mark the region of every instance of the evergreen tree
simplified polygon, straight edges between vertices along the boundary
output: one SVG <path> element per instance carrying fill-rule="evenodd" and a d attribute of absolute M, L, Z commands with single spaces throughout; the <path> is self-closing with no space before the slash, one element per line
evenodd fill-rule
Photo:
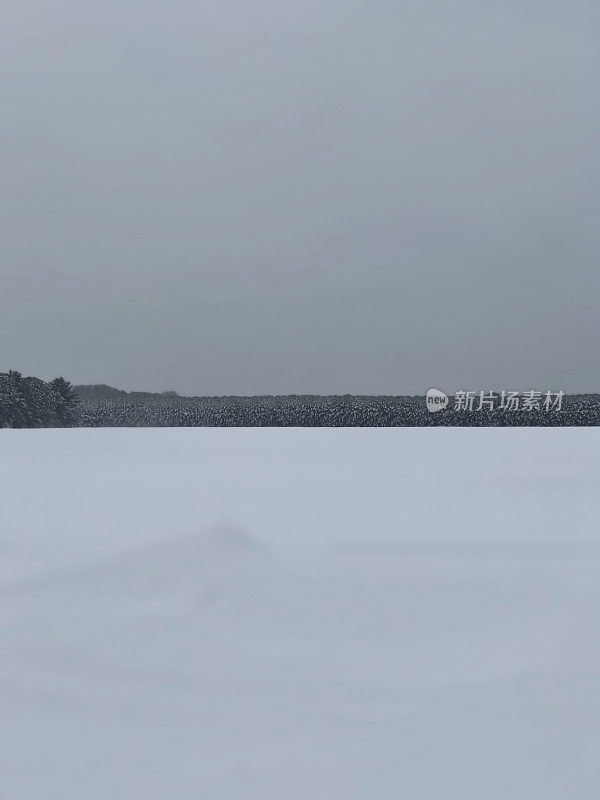
<path fill-rule="evenodd" d="M 46 383 L 38 378 L 32 377 L 21 378 L 21 393 L 25 403 L 27 427 L 49 427 L 56 426 L 58 422 L 56 395 L 53 389 Z"/>
<path fill-rule="evenodd" d="M 8 373 L 0 373 L 0 427 L 9 428 L 21 428 L 28 427 L 28 416 L 25 398 L 23 396 L 22 377 L 19 372 L 10 370 Z"/>
<path fill-rule="evenodd" d="M 59 376 L 50 382 L 50 387 L 54 395 L 55 401 L 55 413 L 59 425 L 65 427 L 73 426 L 77 418 L 77 412 L 78 396 L 70 382 Z"/>

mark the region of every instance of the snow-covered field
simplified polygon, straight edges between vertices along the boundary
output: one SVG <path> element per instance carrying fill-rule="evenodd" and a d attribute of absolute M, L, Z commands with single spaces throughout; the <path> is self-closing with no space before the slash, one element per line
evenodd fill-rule
<path fill-rule="evenodd" d="M 599 533 L 600 431 L 596 429 L 121 429 L 0 431 L 0 787 L 6 800 L 380 800 L 597 800 L 600 781 L 600 537 Z"/>

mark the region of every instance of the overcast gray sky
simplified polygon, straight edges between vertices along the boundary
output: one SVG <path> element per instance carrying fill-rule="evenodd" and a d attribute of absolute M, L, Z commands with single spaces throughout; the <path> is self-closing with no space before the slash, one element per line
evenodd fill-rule
<path fill-rule="evenodd" d="M 326 393 L 417 393 L 429 388 L 600 391 L 598 352 L 600 282 L 599 251 L 600 13 L 596 2 L 372 0 L 143 0 L 12 0 L 3 7 L 1 32 L 1 162 L 0 371 L 13 368 L 48 379 L 60 373 L 77 383 L 102 382 L 128 389 L 174 389 L 186 394 Z"/>

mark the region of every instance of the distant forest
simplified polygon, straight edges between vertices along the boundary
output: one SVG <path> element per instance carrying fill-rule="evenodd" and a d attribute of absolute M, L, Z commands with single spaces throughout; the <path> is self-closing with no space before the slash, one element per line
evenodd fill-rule
<path fill-rule="evenodd" d="M 70 427 L 373 427 L 458 426 L 462 427 L 535 426 L 600 426 L 600 394 L 565 395 L 561 411 L 546 412 L 542 409 L 526 411 L 456 411 L 453 406 L 433 414 L 427 411 L 424 396 L 298 395 L 281 396 L 223 397 L 216 396 L 184 397 L 173 391 L 159 393 L 129 392 L 104 385 L 75 386 L 61 377 L 47 383 L 35 377 L 24 377 L 18 372 L 0 373 L 0 428 Z"/>

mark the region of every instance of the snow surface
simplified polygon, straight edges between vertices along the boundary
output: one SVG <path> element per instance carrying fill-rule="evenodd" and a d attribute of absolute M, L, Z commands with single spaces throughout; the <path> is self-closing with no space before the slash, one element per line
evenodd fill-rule
<path fill-rule="evenodd" d="M 598 498 L 600 471 L 600 431 L 593 429 L 125 429 L 0 431 L 0 788 L 9 800 L 301 800 L 350 800 L 357 798 L 496 800 L 597 800 L 600 781 L 600 642 Z"/>

